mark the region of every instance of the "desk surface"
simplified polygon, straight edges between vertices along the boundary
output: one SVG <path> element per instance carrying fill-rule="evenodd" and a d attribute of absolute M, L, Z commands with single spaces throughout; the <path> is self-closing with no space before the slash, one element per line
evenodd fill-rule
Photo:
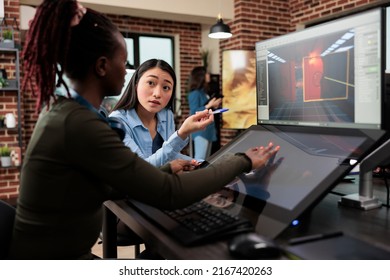
<path fill-rule="evenodd" d="M 342 196 L 358 192 L 358 182 L 353 183 L 341 183 L 328 194 L 325 197 L 318 205 L 316 205 L 307 218 L 307 221 L 303 220 L 303 226 L 298 230 L 291 228 L 286 230 L 281 236 L 282 237 L 287 235 L 291 238 L 295 230 L 298 235 L 306 234 L 320 233 L 327 229 L 332 230 L 341 230 L 346 234 L 360 238 L 369 241 L 387 244 L 387 249 L 390 249 L 390 243 L 389 239 L 390 229 L 390 208 L 383 207 L 365 211 L 357 209 L 339 205 L 338 202 Z M 386 189 L 381 180 L 375 179 L 376 183 L 374 196 L 379 198 L 384 203 L 386 199 Z"/>
<path fill-rule="evenodd" d="M 285 247 L 291 238 L 314 234 L 341 231 L 346 235 L 365 241 L 378 247 L 390 252 L 390 209 L 383 206 L 380 208 L 365 211 L 338 205 L 341 196 L 358 192 L 358 178 L 352 183 L 341 183 L 337 186 L 302 219 L 300 226 L 286 229 L 275 241 Z M 140 236 L 163 257 L 167 259 L 231 259 L 227 245 L 227 238 L 214 243 L 189 247 L 183 246 L 170 237 L 167 233 L 163 231 L 157 226 L 145 218 L 123 200 L 105 202 L 105 217 L 103 231 L 103 256 L 106 258 L 116 258 L 116 223 L 112 221 L 118 217 L 135 232 Z M 380 199 L 384 204 L 386 200 L 386 189 L 384 185 L 384 181 L 380 179 L 374 179 L 375 186 L 374 195 Z"/>

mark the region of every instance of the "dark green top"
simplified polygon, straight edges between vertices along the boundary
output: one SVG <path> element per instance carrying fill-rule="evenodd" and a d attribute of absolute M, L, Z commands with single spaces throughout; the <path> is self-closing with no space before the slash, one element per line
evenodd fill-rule
<path fill-rule="evenodd" d="M 245 157 L 231 154 L 209 168 L 188 172 L 178 175 L 170 174 L 170 166 L 164 166 L 169 172 L 163 172 L 141 159 L 127 147 L 123 143 L 107 123 L 91 111 L 71 99 L 59 98 L 58 102 L 49 109 L 38 121 L 27 149 L 22 169 L 20 191 L 10 255 L 11 259 L 74 259 L 91 257 L 90 249 L 95 244 L 102 226 L 102 203 L 106 200 L 128 196 L 158 207 L 170 209 L 184 206 L 194 202 L 216 191 L 231 181 L 235 176 L 244 171 L 250 171 L 250 163 Z"/>

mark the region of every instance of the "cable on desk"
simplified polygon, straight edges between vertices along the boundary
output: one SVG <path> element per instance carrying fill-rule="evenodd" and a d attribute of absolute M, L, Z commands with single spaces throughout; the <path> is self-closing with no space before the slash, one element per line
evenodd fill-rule
<path fill-rule="evenodd" d="M 340 196 L 343 196 L 348 195 L 343 193 L 337 192 L 332 190 L 332 191 L 329 192 L 329 193 Z"/>

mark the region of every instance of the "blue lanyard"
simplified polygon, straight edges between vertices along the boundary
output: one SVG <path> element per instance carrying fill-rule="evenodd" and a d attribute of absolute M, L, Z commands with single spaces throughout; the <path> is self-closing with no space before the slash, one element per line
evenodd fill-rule
<path fill-rule="evenodd" d="M 87 100 L 72 89 L 70 89 L 71 97 L 78 103 L 83 106 L 84 106 L 91 111 L 96 113 L 99 117 L 107 122 L 108 122 L 108 119 L 93 106 Z"/>
<path fill-rule="evenodd" d="M 70 93 L 72 98 L 73 99 L 81 105 L 84 106 L 91 111 L 96 113 L 101 119 L 108 123 L 108 124 L 111 128 L 112 129 L 117 132 L 121 140 L 123 140 L 125 136 L 125 132 L 124 127 L 121 121 L 116 118 L 108 117 L 104 114 L 100 112 L 94 107 L 84 98 L 75 91 L 72 89 L 70 89 Z"/>

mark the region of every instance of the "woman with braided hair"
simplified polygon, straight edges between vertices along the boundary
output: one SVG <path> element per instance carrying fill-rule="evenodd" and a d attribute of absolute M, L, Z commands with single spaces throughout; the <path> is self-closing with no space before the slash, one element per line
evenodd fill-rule
<path fill-rule="evenodd" d="M 168 164 L 158 169 L 140 158 L 124 145 L 117 133 L 111 129 L 107 121 L 97 110 L 105 96 L 119 95 L 124 84 L 125 68 L 127 56 L 124 38 L 113 23 L 103 15 L 90 9 L 85 9 L 74 0 L 45 0 L 38 8 L 29 30 L 23 53 L 25 73 L 24 87 L 29 80 L 36 82 L 38 110 L 45 104 L 47 111 L 40 116 L 28 145 L 21 172 L 20 189 L 9 257 L 15 259 L 92 259 L 91 249 L 98 237 L 102 224 L 102 203 L 106 200 L 130 197 L 160 208 L 172 209 L 188 205 L 218 190 L 242 172 L 261 167 L 277 152 L 278 146 L 255 147 L 241 154 L 225 156 L 224 160 L 204 169 L 176 174 L 172 165 Z M 213 115 L 205 110 L 192 115 L 193 125 L 202 128 L 213 122 Z M 66 96 L 54 96 L 56 75 L 58 79 L 57 86 L 63 85 L 67 92 Z M 71 82 L 68 86 L 62 78 L 65 73 Z"/>

